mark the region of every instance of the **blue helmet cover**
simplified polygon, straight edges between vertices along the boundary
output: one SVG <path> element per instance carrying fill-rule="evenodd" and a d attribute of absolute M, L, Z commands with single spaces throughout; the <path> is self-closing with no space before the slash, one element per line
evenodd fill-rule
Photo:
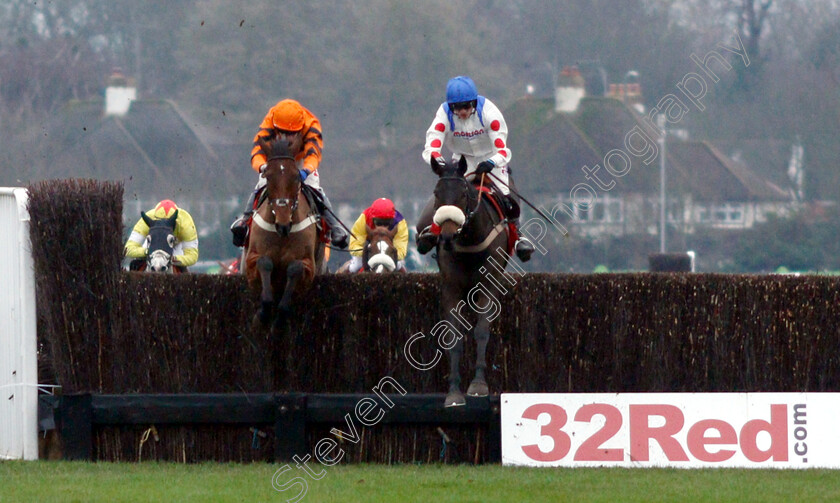
<path fill-rule="evenodd" d="M 477 89 L 471 78 L 466 76 L 458 76 L 448 80 L 446 92 L 446 99 L 447 103 L 455 103 L 475 100 L 478 98 Z"/>

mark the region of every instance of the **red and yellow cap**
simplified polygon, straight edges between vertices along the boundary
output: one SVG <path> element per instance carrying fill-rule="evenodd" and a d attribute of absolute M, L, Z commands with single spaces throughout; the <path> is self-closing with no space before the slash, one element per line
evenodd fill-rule
<path fill-rule="evenodd" d="M 370 217 L 378 219 L 393 219 L 396 213 L 394 204 L 389 198 L 379 198 L 373 202 L 370 208 Z"/>
<path fill-rule="evenodd" d="M 161 200 L 155 207 L 153 211 L 153 217 L 158 220 L 161 219 L 169 218 L 177 211 L 178 207 L 173 201 L 169 200 Z"/>

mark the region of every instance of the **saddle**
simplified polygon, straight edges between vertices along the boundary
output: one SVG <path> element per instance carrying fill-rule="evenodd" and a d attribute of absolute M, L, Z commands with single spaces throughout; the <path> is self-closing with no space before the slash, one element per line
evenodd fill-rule
<path fill-rule="evenodd" d="M 520 211 L 518 203 L 510 197 L 498 192 L 492 184 L 482 184 L 478 181 L 473 181 L 474 185 L 479 192 L 491 202 L 500 219 L 507 221 L 508 233 L 507 251 L 510 256 L 513 256 L 515 244 L 519 237 L 518 233 L 518 229 L 514 222 L 519 217 Z"/>
<path fill-rule="evenodd" d="M 319 193 L 313 189 L 306 185 L 302 185 L 302 190 L 311 209 L 317 217 L 316 224 L 319 238 L 323 243 L 328 244 L 330 243 L 330 231 L 331 229 L 326 219 L 321 214 L 320 208 L 323 206 Z"/>

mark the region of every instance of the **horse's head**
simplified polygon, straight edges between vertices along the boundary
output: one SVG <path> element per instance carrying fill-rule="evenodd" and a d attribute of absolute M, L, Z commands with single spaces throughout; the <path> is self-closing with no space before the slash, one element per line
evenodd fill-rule
<path fill-rule="evenodd" d="M 266 180 L 266 191 L 267 199 L 277 233 L 282 236 L 289 236 L 292 224 L 292 216 L 297 209 L 302 183 L 295 159 L 293 147 L 297 146 L 296 143 L 290 144 L 285 137 L 278 136 L 267 141 L 261 137 L 258 142 L 267 159 L 266 167 L 262 175 Z"/>
<path fill-rule="evenodd" d="M 448 250 L 452 250 L 452 239 L 461 229 L 472 211 L 471 204 L 474 204 L 476 190 L 465 178 L 467 163 L 463 155 L 457 164 L 451 163 L 439 164 L 434 158 L 430 161 L 432 169 L 439 177 L 434 190 L 435 210 L 433 221 L 438 230 L 443 246 Z"/>
<path fill-rule="evenodd" d="M 149 232 L 146 238 L 144 246 L 147 251 L 147 270 L 153 272 L 172 272 L 172 261 L 173 253 L 176 242 L 174 231 L 178 214 L 177 209 L 170 218 L 165 219 L 155 220 L 147 216 L 145 213 L 141 212 L 141 217 L 149 228 Z"/>
<path fill-rule="evenodd" d="M 369 270 L 376 273 L 391 272 L 395 270 L 398 259 L 396 247 L 392 244 L 398 229 L 395 225 L 394 229 L 390 229 L 386 226 L 377 226 L 375 227 L 366 227 L 367 239 L 363 253 L 363 258 L 365 270 Z"/>

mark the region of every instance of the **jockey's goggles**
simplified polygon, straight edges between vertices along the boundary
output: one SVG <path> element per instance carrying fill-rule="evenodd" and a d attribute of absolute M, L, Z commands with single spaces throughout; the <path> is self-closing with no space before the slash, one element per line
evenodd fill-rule
<path fill-rule="evenodd" d="M 384 226 L 389 228 L 393 221 L 393 219 L 389 218 L 373 218 L 372 221 L 374 227 Z"/>
<path fill-rule="evenodd" d="M 473 100 L 466 101 L 460 102 L 450 103 L 450 108 L 454 111 L 463 110 L 467 110 L 475 107 L 477 101 Z"/>

